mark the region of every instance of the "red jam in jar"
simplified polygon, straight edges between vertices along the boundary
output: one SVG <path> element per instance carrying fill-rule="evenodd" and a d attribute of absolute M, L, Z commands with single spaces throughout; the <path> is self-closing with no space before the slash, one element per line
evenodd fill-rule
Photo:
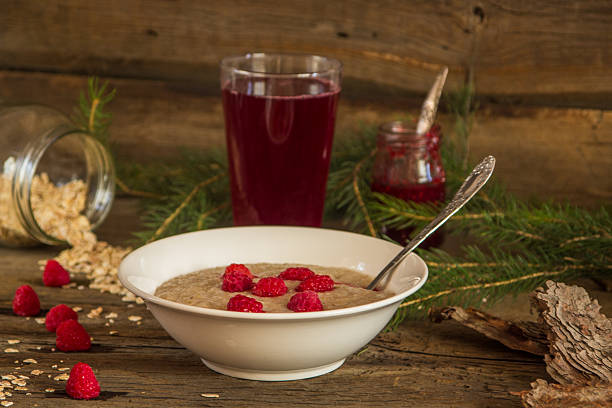
<path fill-rule="evenodd" d="M 445 174 L 440 155 L 440 143 L 441 137 L 440 126 L 436 124 L 424 135 L 418 135 L 413 124 L 406 122 L 396 121 L 383 124 L 379 129 L 377 140 L 377 150 L 373 167 L 373 174 L 372 191 L 388 194 L 409 202 L 440 204 L 445 201 Z M 405 245 L 414 229 L 396 230 L 384 228 L 382 232 L 399 243 Z M 441 232 L 436 232 L 423 243 L 421 247 L 440 246 L 443 236 Z"/>

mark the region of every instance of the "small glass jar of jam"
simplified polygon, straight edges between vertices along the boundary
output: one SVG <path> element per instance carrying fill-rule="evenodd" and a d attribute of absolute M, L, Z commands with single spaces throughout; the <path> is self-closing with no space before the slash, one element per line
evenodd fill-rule
<path fill-rule="evenodd" d="M 445 174 L 440 154 L 440 143 L 441 137 L 440 126 L 436 124 L 424 135 L 417 135 L 414 123 L 395 121 L 381 125 L 378 132 L 377 141 L 377 150 L 373 167 L 373 174 L 372 191 L 388 194 L 409 202 L 441 204 L 445 199 Z M 385 228 L 382 232 L 402 245 L 407 243 L 413 228 L 398 231 Z M 434 233 L 420 247 L 438 246 L 442 241 L 442 233 Z"/>

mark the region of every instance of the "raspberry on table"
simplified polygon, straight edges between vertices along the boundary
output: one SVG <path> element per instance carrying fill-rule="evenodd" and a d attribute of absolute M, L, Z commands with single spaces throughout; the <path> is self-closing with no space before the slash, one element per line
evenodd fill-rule
<path fill-rule="evenodd" d="M 230 264 L 230 265 L 226 267 L 224 275 L 229 273 L 231 272 L 235 272 L 242 273 L 248 276 L 252 279 L 254 278 L 254 277 L 248 268 L 243 264 Z"/>
<path fill-rule="evenodd" d="M 279 276 L 281 278 L 285 280 L 294 280 L 303 281 L 316 275 L 311 269 L 304 267 L 291 267 L 284 270 Z"/>
<path fill-rule="evenodd" d="M 92 399 L 98 397 L 100 393 L 100 387 L 91 367 L 87 364 L 80 362 L 75 364 L 71 370 L 69 378 L 66 384 L 66 391 L 69 396 L 75 399 Z"/>
<path fill-rule="evenodd" d="M 59 325 L 56 330 L 56 347 L 62 351 L 83 351 L 88 350 L 91 346 L 91 340 L 89 335 L 85 329 L 75 320 L 66 320 Z"/>
<path fill-rule="evenodd" d="M 266 277 L 259 280 L 256 284 L 252 290 L 252 293 L 258 296 L 265 297 L 273 297 L 280 296 L 286 293 L 288 289 L 285 283 L 282 278 L 276 277 Z"/>
<path fill-rule="evenodd" d="M 301 292 L 297 293 L 291 297 L 287 305 L 287 308 L 295 312 L 304 312 L 321 311 L 323 310 L 323 306 L 316 292 L 308 290 Z"/>
<path fill-rule="evenodd" d="M 67 320 L 78 320 L 78 316 L 76 312 L 72 309 L 64 304 L 60 304 L 50 309 L 46 316 L 45 321 L 45 325 L 47 330 L 51 332 L 55 332 L 58 326 L 63 322 Z"/>
<path fill-rule="evenodd" d="M 308 290 L 316 292 L 321 292 L 330 291 L 334 289 L 335 283 L 330 276 L 326 275 L 316 275 L 303 281 L 294 289 L 298 292 L 300 292 Z"/>
<path fill-rule="evenodd" d="M 27 285 L 22 285 L 16 290 L 12 304 L 12 306 L 14 313 L 20 316 L 33 316 L 37 315 L 40 311 L 40 302 L 38 297 L 36 293 L 31 286 Z"/>
<path fill-rule="evenodd" d="M 246 312 L 259 313 L 264 313 L 263 308 L 263 304 L 255 299 L 250 297 L 238 294 L 234 296 L 228 301 L 227 308 L 228 311 Z"/>
<path fill-rule="evenodd" d="M 252 288 L 253 284 L 252 276 L 250 272 L 247 274 L 240 270 L 233 270 L 227 271 L 227 269 L 223 276 L 222 289 L 227 292 L 240 292 L 248 290 Z"/>
<path fill-rule="evenodd" d="M 45 286 L 58 287 L 70 283 L 70 276 L 68 272 L 64 269 L 60 263 L 55 260 L 51 259 L 46 262 L 43 274 L 43 282 Z"/>

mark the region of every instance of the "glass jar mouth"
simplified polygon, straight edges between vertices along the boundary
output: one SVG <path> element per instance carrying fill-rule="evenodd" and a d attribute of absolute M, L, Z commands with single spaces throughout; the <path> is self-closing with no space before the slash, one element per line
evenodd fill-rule
<path fill-rule="evenodd" d="M 399 121 L 393 121 L 384 123 L 379 126 L 379 132 L 387 134 L 408 135 L 416 135 L 416 126 L 414 123 L 410 123 L 405 121 L 397 120 Z"/>
<path fill-rule="evenodd" d="M 421 135 L 417 134 L 415 124 L 410 122 L 398 120 L 399 121 L 386 122 L 379 126 L 378 133 L 378 139 L 379 143 L 388 144 L 400 144 L 409 145 L 415 147 L 424 147 L 428 145 L 429 141 L 426 135 Z"/>
<path fill-rule="evenodd" d="M 243 55 L 225 57 L 220 63 L 221 69 L 225 71 L 231 71 L 235 74 L 252 77 L 281 78 L 306 78 L 330 75 L 342 72 L 342 63 L 336 59 L 318 55 L 314 55 L 293 53 L 250 53 Z"/>

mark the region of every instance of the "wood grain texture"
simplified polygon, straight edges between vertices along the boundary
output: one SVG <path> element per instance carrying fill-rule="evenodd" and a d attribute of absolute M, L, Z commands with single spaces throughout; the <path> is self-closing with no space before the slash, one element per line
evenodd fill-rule
<path fill-rule="evenodd" d="M 82 402 L 69 399 L 64 392 L 65 382 L 52 379 L 63 372 L 57 368 L 70 367 L 80 360 L 92 365 L 102 388 L 101 398 L 86 403 L 93 407 L 175 406 L 288 407 L 301 406 L 324 407 L 334 405 L 348 407 L 404 407 L 408 405 L 427 407 L 480 407 L 520 407 L 519 398 L 508 393 L 528 388 L 530 381 L 545 375 L 542 359 L 511 351 L 465 328 L 452 324 L 441 326 L 426 322 L 406 322 L 399 331 L 379 335 L 364 351 L 352 356 L 339 370 L 321 377 L 299 381 L 272 383 L 240 380 L 220 375 L 209 370 L 191 353 L 172 340 L 142 305 L 128 305 L 120 301 L 120 297 L 91 290 L 49 288 L 42 285 L 36 260 L 53 256 L 57 248 L 42 247 L 28 250 L 0 249 L 0 279 L 4 280 L 0 288 L 0 374 L 22 374 L 30 377 L 27 391 L 13 391 L 13 396 L 7 399 L 15 402 L 15 406 L 66 407 L 81 406 Z M 51 307 L 59 303 L 84 308 L 79 314 L 79 320 L 94 339 L 90 351 L 75 353 L 53 351 L 55 336 L 35 321 L 13 315 L 10 304 L 15 287 L 27 283 L 34 287 L 41 299 L 42 315 Z M 126 239 L 135 226 L 135 212 L 134 201 L 119 199 L 110 217 L 99 232 L 100 237 L 112 237 L 120 242 Z M 89 310 L 103 306 L 102 316 L 91 319 L 86 316 Z M 119 315 L 112 324 L 103 316 L 111 311 Z M 142 325 L 127 320 L 130 315 L 143 316 Z M 36 376 L 29 373 L 34 369 L 44 370 L 43 374 Z M 18 349 L 18 353 L 3 353 L 7 347 Z M 8 339 L 19 339 L 20 343 L 8 346 Z M 38 363 L 28 364 L 22 361 L 32 357 Z M 44 393 L 45 388 L 55 388 L 55 393 Z M 213 394 L 219 397 L 202 397 L 201 394 Z M 118 331 L 115 335 L 109 334 L 110 330 Z"/>
<path fill-rule="evenodd" d="M 171 339 L 142 305 L 129 306 L 117 296 L 89 290 L 51 288 L 42 286 L 37 260 L 54 256 L 60 248 L 40 247 L 26 250 L 0 248 L 0 337 L 0 374 L 22 374 L 30 377 L 27 391 L 13 391 L 14 406 L 61 407 L 84 406 L 83 402 L 69 399 L 64 392 L 65 382 L 52 379 L 63 372 L 59 368 L 70 367 L 80 360 L 92 365 L 103 389 L 100 398 L 86 403 L 92 407 L 188 407 L 192 406 L 263 407 L 327 406 L 358 407 L 520 407 L 520 398 L 509 393 L 528 389 L 530 381 L 547 376 L 542 358 L 507 349 L 500 344 L 454 322 L 440 325 L 424 321 L 406 321 L 397 331 L 380 335 L 363 350 L 352 356 L 339 370 L 321 377 L 298 381 L 272 383 L 240 380 L 217 374 L 207 369 L 198 358 Z M 78 318 L 94 339 L 90 351 L 75 353 L 52 351 L 55 336 L 33 320 L 12 315 L 11 302 L 15 287 L 29 283 L 38 293 L 44 313 L 55 304 L 83 307 Z M 138 226 L 136 200 L 118 199 L 108 219 L 98 231 L 98 236 L 115 244 L 123 243 Z M 495 311 L 503 317 L 508 313 L 519 318 L 528 316 L 528 309 L 517 316 L 517 307 L 511 302 L 504 315 L 498 303 Z M 86 316 L 89 310 L 103 306 L 101 317 L 91 319 Z M 595 292 L 604 307 L 612 306 L 611 297 Z M 103 316 L 111 311 L 119 315 L 112 324 Z M 129 321 L 129 315 L 143 316 L 141 324 Z M 38 377 L 29 373 L 34 369 L 46 371 Z M 18 349 L 19 353 L 3 353 L 9 347 Z M 8 339 L 19 339 L 20 343 L 9 346 Z M 35 358 L 36 364 L 23 363 L 27 358 Z M 44 392 L 45 388 L 56 389 L 52 394 Z M 219 395 L 205 397 L 200 394 Z"/>
<path fill-rule="evenodd" d="M 567 200 L 577 204 L 596 206 L 609 199 L 612 191 L 612 111 L 588 109 L 517 108 L 483 105 L 477 111 L 471 138 L 470 156 L 474 162 L 491 153 L 497 158 L 496 175 L 510 191 L 524 198 L 532 196 L 541 199 Z M 118 89 L 118 95 L 109 108 L 113 114 L 111 137 L 121 155 L 139 160 L 161 159 L 176 155 L 181 148 L 204 149 L 224 145 L 224 127 L 220 96 L 205 94 L 177 82 L 112 78 L 110 84 Z M 56 74 L 0 71 L 0 89 L 4 98 L 13 101 L 32 101 L 52 105 L 70 114 L 78 94 L 85 87 L 86 77 Z M 343 95 L 340 102 L 336 129 L 338 138 L 351 134 L 365 123 L 373 125 L 418 114 L 419 100 L 398 96 L 388 98 L 384 101 L 368 101 L 348 98 Z M 446 137 L 452 137 L 453 118 L 443 113 L 440 118 Z"/>
<path fill-rule="evenodd" d="M 6 0 L 0 17 L 0 68 L 68 73 L 94 73 L 107 76 L 183 80 L 214 90 L 217 82 L 217 64 L 223 56 L 256 51 L 273 51 L 319 53 L 337 57 L 344 62 L 346 77 L 374 84 L 365 95 L 385 95 L 380 86 L 387 85 L 401 92 L 424 93 L 442 64 L 450 67 L 448 89 L 457 89 L 473 74 L 478 93 L 516 102 L 534 101 L 556 105 L 608 107 L 612 91 L 609 67 L 612 63 L 612 4 L 605 0 L 570 2 L 559 0 L 412 1 L 320 0 L 287 2 L 234 0 L 222 2 L 115 0 L 103 2 L 81 2 L 77 0 L 57 0 L 46 2 Z"/>

